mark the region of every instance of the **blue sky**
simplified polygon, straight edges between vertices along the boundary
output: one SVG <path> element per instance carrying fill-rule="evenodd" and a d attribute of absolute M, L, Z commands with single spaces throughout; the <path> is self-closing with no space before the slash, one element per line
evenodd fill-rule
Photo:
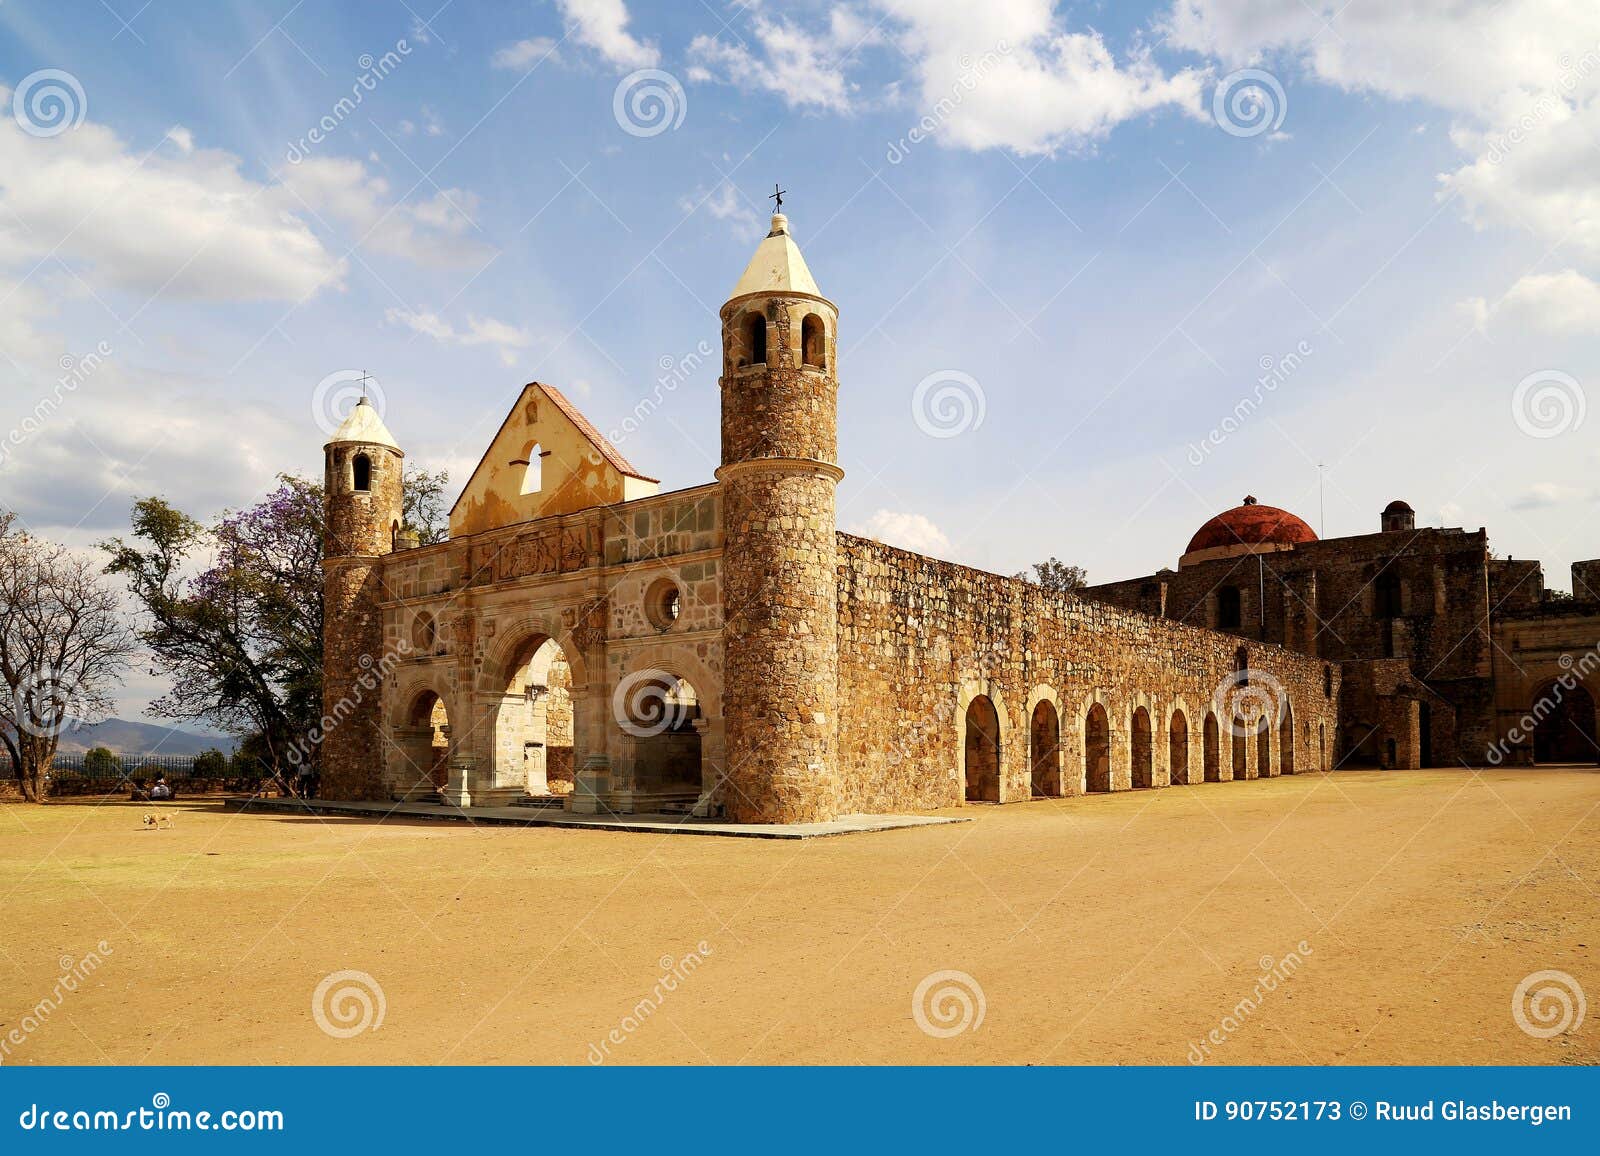
<path fill-rule="evenodd" d="M 1403 496 L 1428 523 L 1488 528 L 1498 552 L 1543 558 L 1550 585 L 1566 588 L 1569 561 L 1597 554 L 1593 392 L 1600 368 L 1600 8 L 1552 0 L 1444 5 L 1190 0 L 1152 5 L 876 0 L 847 3 L 425 3 L 81 4 L 10 0 L 0 6 L 0 435 L 0 499 L 36 530 L 82 546 L 122 529 L 133 497 L 159 492 L 201 515 L 252 500 L 278 471 L 318 471 L 329 378 L 365 369 L 379 381 L 388 423 L 411 457 L 464 480 L 523 381 L 560 386 L 602 430 L 616 430 L 669 366 L 692 365 L 658 409 L 621 439 L 626 454 L 670 489 L 708 481 L 717 461 L 717 409 L 716 312 L 765 228 L 774 181 L 819 284 L 840 307 L 841 525 L 1000 572 L 1055 554 L 1108 581 L 1173 564 L 1197 525 L 1249 492 L 1333 534 L 1375 531 L 1383 504 Z"/>

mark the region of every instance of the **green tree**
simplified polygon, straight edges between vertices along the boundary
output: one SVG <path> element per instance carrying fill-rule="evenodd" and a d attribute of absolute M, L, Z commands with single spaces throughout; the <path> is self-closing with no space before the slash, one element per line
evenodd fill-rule
<path fill-rule="evenodd" d="M 225 515 L 209 528 L 159 498 L 140 499 L 132 509 L 133 542 L 114 539 L 101 544 L 111 558 L 106 571 L 124 578 L 143 614 L 139 638 L 152 653 L 155 670 L 172 680 L 169 691 L 151 705 L 153 715 L 202 722 L 232 734 L 260 736 L 269 773 L 290 774 L 290 752 L 309 733 L 321 710 L 323 583 L 321 569 L 323 516 L 322 487 L 301 477 L 282 476 L 278 487 L 257 505 Z"/>
<path fill-rule="evenodd" d="M 1020 572 L 1013 577 L 1055 592 L 1076 593 L 1087 586 L 1087 573 L 1082 567 L 1066 564 L 1053 556 L 1046 560 L 1033 564 L 1031 576 L 1028 571 Z"/>
<path fill-rule="evenodd" d="M 449 481 L 448 470 L 433 472 L 407 464 L 403 473 L 402 521 L 405 529 L 418 534 L 421 545 L 431 545 L 444 541 L 448 536 L 448 507 L 444 504 Z"/>
<path fill-rule="evenodd" d="M 84 773 L 87 778 L 114 778 L 120 775 L 122 765 L 120 757 L 114 752 L 103 746 L 98 746 L 89 750 L 84 757 Z"/>
<path fill-rule="evenodd" d="M 228 763 L 228 756 L 219 749 L 211 748 L 196 756 L 192 765 L 192 773 L 195 778 L 220 779 L 227 777 Z"/>

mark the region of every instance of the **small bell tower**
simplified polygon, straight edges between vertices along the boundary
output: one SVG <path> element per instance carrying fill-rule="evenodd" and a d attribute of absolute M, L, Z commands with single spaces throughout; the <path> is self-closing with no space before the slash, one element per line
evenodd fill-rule
<path fill-rule="evenodd" d="M 362 397 L 325 445 L 324 613 L 323 706 L 326 727 L 320 738 L 321 795 L 327 799 L 386 799 L 381 718 L 381 661 L 384 642 L 381 604 L 384 599 L 381 557 L 392 552 L 401 529 L 403 453 L 366 396 Z"/>

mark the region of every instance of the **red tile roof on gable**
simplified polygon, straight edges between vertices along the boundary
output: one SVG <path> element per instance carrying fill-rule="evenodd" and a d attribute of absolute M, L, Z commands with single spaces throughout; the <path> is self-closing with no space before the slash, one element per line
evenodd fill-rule
<path fill-rule="evenodd" d="M 609 464 L 625 475 L 646 481 L 659 482 L 658 478 L 651 478 L 637 470 L 611 441 L 596 429 L 556 387 L 542 382 L 534 382 L 529 384 L 539 387 L 595 448 L 599 451 Z"/>

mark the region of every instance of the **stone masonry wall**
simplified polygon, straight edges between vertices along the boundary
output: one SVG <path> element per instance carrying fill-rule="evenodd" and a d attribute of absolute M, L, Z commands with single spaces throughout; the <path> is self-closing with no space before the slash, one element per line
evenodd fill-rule
<path fill-rule="evenodd" d="M 1036 704 L 1047 700 L 1059 714 L 1062 793 L 1084 792 L 1085 716 L 1096 702 L 1108 712 L 1113 789 L 1129 789 L 1133 780 L 1131 745 L 1134 711 L 1143 706 L 1152 718 L 1153 784 L 1170 782 L 1172 717 L 1182 711 L 1188 782 L 1198 780 L 1204 761 L 1204 721 L 1220 685 L 1226 693 L 1241 643 L 1235 638 L 928 558 L 842 533 L 838 535 L 839 692 L 842 810 L 886 812 L 954 806 L 963 803 L 966 707 L 978 693 L 990 697 L 1000 718 L 1000 802 L 1030 798 L 1030 721 Z M 1302 773 L 1329 765 L 1337 721 L 1340 672 L 1321 661 L 1267 645 L 1246 643 L 1246 657 L 1257 691 L 1289 704 L 1295 771 Z M 1228 778 L 1231 719 L 1220 716 L 1220 762 Z M 1271 775 L 1282 768 L 1282 735 L 1274 726 L 1268 746 Z M 1258 742 L 1245 744 L 1249 777 L 1260 774 Z"/>

